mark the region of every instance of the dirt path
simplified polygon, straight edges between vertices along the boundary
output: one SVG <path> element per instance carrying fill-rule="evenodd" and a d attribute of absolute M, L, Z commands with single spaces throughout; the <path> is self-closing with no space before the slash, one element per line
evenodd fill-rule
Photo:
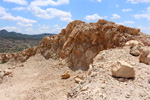
<path fill-rule="evenodd" d="M 66 100 L 67 98 L 67 93 L 70 89 L 70 88 L 74 86 L 75 84 L 73 77 L 73 73 L 72 72 L 72 77 L 66 80 L 62 80 L 60 76 L 63 73 L 67 70 L 69 70 L 68 67 L 64 67 L 66 66 L 62 64 L 60 65 L 58 61 L 50 59 L 49 60 L 45 60 L 42 56 L 38 55 L 34 56 L 36 57 L 32 57 L 24 63 L 24 67 L 17 67 L 14 69 L 13 70 L 13 77 L 5 77 L 3 81 L 4 82 L 0 84 L 0 96 L 1 100 Z M 1 64 L 0 67 L 2 69 L 4 69 L 13 66 L 10 64 Z"/>

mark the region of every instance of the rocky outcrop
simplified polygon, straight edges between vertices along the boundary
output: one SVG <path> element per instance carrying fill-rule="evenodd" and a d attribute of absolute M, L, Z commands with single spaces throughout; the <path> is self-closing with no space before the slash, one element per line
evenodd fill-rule
<path fill-rule="evenodd" d="M 47 36 L 43 38 L 38 47 L 28 49 L 18 53 L 14 54 L 6 54 L 2 55 L 2 60 L 8 61 L 8 60 L 13 58 L 14 59 L 23 62 L 27 60 L 30 57 L 34 55 L 39 53 L 41 54 L 47 59 L 51 58 L 56 59 L 61 58 L 66 59 L 69 64 L 70 68 L 77 69 L 81 68 L 82 69 L 87 69 L 89 65 L 89 64 L 93 62 L 93 58 L 101 51 L 106 49 L 118 47 L 123 46 L 126 42 L 127 41 L 131 40 L 136 39 L 141 35 L 139 29 L 132 28 L 123 26 L 124 25 L 118 25 L 113 22 L 111 22 L 104 20 L 100 20 L 96 23 L 86 23 L 82 21 L 78 20 L 72 22 L 65 28 L 67 29 L 63 29 L 59 35 L 51 36 Z"/>
<path fill-rule="evenodd" d="M 111 68 L 112 76 L 116 77 L 127 78 L 134 78 L 135 76 L 135 74 L 134 67 L 127 63 L 123 61 L 119 61 L 117 62 L 111 66 L 112 70 Z"/>

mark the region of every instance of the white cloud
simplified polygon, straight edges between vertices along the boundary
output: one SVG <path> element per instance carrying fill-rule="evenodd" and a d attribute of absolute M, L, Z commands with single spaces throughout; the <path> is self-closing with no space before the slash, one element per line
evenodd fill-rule
<path fill-rule="evenodd" d="M 16 24 L 22 27 L 32 27 L 33 25 L 29 23 L 23 23 L 19 22 Z"/>
<path fill-rule="evenodd" d="M 127 0 L 127 2 L 129 2 L 133 4 L 144 3 L 150 3 L 150 0 Z"/>
<path fill-rule="evenodd" d="M 99 2 L 101 2 L 101 0 L 96 0 Z"/>
<path fill-rule="evenodd" d="M 51 19 L 56 17 L 60 18 L 61 21 L 65 21 L 69 22 L 73 20 L 71 18 L 72 16 L 70 12 L 63 11 L 53 8 L 48 8 L 45 10 L 41 9 L 40 7 L 34 6 L 29 6 L 28 9 L 29 10 L 33 13 L 32 14 L 36 16 L 37 17 L 45 19 Z"/>
<path fill-rule="evenodd" d="M 29 19 L 25 18 L 24 18 L 20 16 L 15 17 L 11 15 L 11 14 L 6 12 L 6 9 L 0 6 L 0 19 L 11 21 L 18 21 L 24 23 L 36 23 L 36 21 L 34 20 Z"/>
<path fill-rule="evenodd" d="M 6 12 L 7 9 L 1 6 L 0 7 L 0 16 L 7 15 L 9 14 L 7 13 Z"/>
<path fill-rule="evenodd" d="M 150 35 L 150 27 L 146 27 L 140 26 L 137 28 L 141 29 L 141 31 L 145 33 Z"/>
<path fill-rule="evenodd" d="M 64 4 L 69 4 L 69 0 L 57 0 L 57 2 L 53 0 L 34 0 L 33 3 L 32 1 L 30 5 L 33 6 L 48 6 L 48 5 L 52 6 L 56 6 Z"/>
<path fill-rule="evenodd" d="M 127 12 L 132 11 L 131 7 L 130 9 L 122 9 L 122 12 Z"/>
<path fill-rule="evenodd" d="M 42 29 L 50 29 L 52 27 L 49 25 L 39 25 L 41 24 L 37 25 Z"/>
<path fill-rule="evenodd" d="M 142 14 L 138 14 L 134 15 L 134 18 L 138 19 L 143 18 L 147 18 L 150 22 L 150 7 L 148 7 L 147 10 L 148 11 L 146 11 Z"/>
<path fill-rule="evenodd" d="M 1 19 L 11 21 L 18 21 L 24 23 L 36 23 L 36 21 L 35 20 L 31 20 L 26 18 L 24 18 L 20 16 L 15 17 L 11 15 L 6 15 L 1 17 L 0 18 Z"/>
<path fill-rule="evenodd" d="M 89 1 L 94 1 L 101 2 L 103 0 L 91 0 Z"/>
<path fill-rule="evenodd" d="M 26 0 L 2 0 L 5 2 L 9 2 L 18 4 L 23 5 L 27 5 L 28 4 Z"/>
<path fill-rule="evenodd" d="M 53 33 L 57 34 L 61 32 L 61 29 L 64 29 L 62 28 L 57 24 L 53 26 L 45 25 L 38 25 L 38 28 L 37 29 L 31 28 L 26 28 L 25 31 L 26 34 L 35 34 L 48 33 Z"/>
<path fill-rule="evenodd" d="M 123 23 L 128 24 L 134 24 L 136 22 L 132 21 L 126 21 Z"/>
<path fill-rule="evenodd" d="M 27 9 L 24 7 L 14 7 L 16 8 L 12 8 L 12 10 L 21 11 Z"/>
<path fill-rule="evenodd" d="M 85 20 L 89 21 L 92 20 L 105 19 L 108 17 L 106 16 L 102 17 L 97 14 L 93 14 L 95 15 L 87 15 L 85 18 Z"/>
<path fill-rule="evenodd" d="M 56 24 L 53 26 L 54 30 L 53 28 L 52 33 L 57 33 L 57 34 L 61 32 L 62 31 L 60 30 L 64 28 L 59 28 L 61 27 L 57 24 Z"/>
<path fill-rule="evenodd" d="M 0 30 L 5 29 L 10 32 L 10 31 L 21 32 L 21 29 L 13 26 L 14 27 L 7 26 L 5 27 L 0 28 Z"/>
<path fill-rule="evenodd" d="M 117 14 L 113 14 L 111 18 L 112 19 L 119 19 L 121 17 Z"/>
<path fill-rule="evenodd" d="M 118 6 L 120 5 L 116 4 L 116 8 L 120 7 Z"/>

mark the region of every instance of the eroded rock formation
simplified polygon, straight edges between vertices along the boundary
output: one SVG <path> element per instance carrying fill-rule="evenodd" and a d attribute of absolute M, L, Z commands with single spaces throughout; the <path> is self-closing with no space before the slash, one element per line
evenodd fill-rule
<path fill-rule="evenodd" d="M 30 57 L 36 54 L 41 53 L 46 59 L 53 58 L 55 59 L 62 58 L 66 59 L 68 61 L 71 68 L 79 69 L 77 68 L 87 69 L 90 63 L 92 63 L 94 57 L 102 50 L 111 48 L 123 46 L 127 40 L 138 39 L 139 35 L 141 38 L 141 34 L 139 29 L 132 28 L 121 25 L 115 24 L 114 22 L 110 22 L 105 20 L 100 20 L 96 23 L 86 23 L 82 21 L 78 20 L 77 20 L 72 22 L 65 28 L 67 29 L 63 29 L 59 35 L 51 36 L 47 36 L 42 39 L 39 46 L 34 48 L 30 48 L 21 52 L 13 54 L 4 54 L 2 55 L 2 59 L 3 61 L 7 61 L 13 58 L 14 59 L 18 61 L 24 62 L 25 61 Z"/>

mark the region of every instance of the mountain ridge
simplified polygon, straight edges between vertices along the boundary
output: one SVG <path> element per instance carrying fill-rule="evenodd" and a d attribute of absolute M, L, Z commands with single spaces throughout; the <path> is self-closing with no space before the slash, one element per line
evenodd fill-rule
<path fill-rule="evenodd" d="M 10 37 L 8 38 L 40 38 L 41 39 L 46 36 L 48 35 L 52 36 L 50 35 L 57 35 L 53 33 L 44 33 L 32 35 L 25 34 L 19 33 L 13 31 L 11 32 L 6 31 L 8 30 L 2 29 L 4 30 L 0 30 L 0 37 L 6 38 Z"/>
<path fill-rule="evenodd" d="M 0 30 L 0 53 L 9 53 L 21 51 L 25 49 L 33 47 L 39 45 L 39 43 L 43 37 L 50 35 L 48 36 L 56 35 L 52 33 L 46 33 L 34 35 L 20 34 L 22 33 L 12 32 L 8 32 L 7 30 L 3 29 L 4 30 Z"/>

